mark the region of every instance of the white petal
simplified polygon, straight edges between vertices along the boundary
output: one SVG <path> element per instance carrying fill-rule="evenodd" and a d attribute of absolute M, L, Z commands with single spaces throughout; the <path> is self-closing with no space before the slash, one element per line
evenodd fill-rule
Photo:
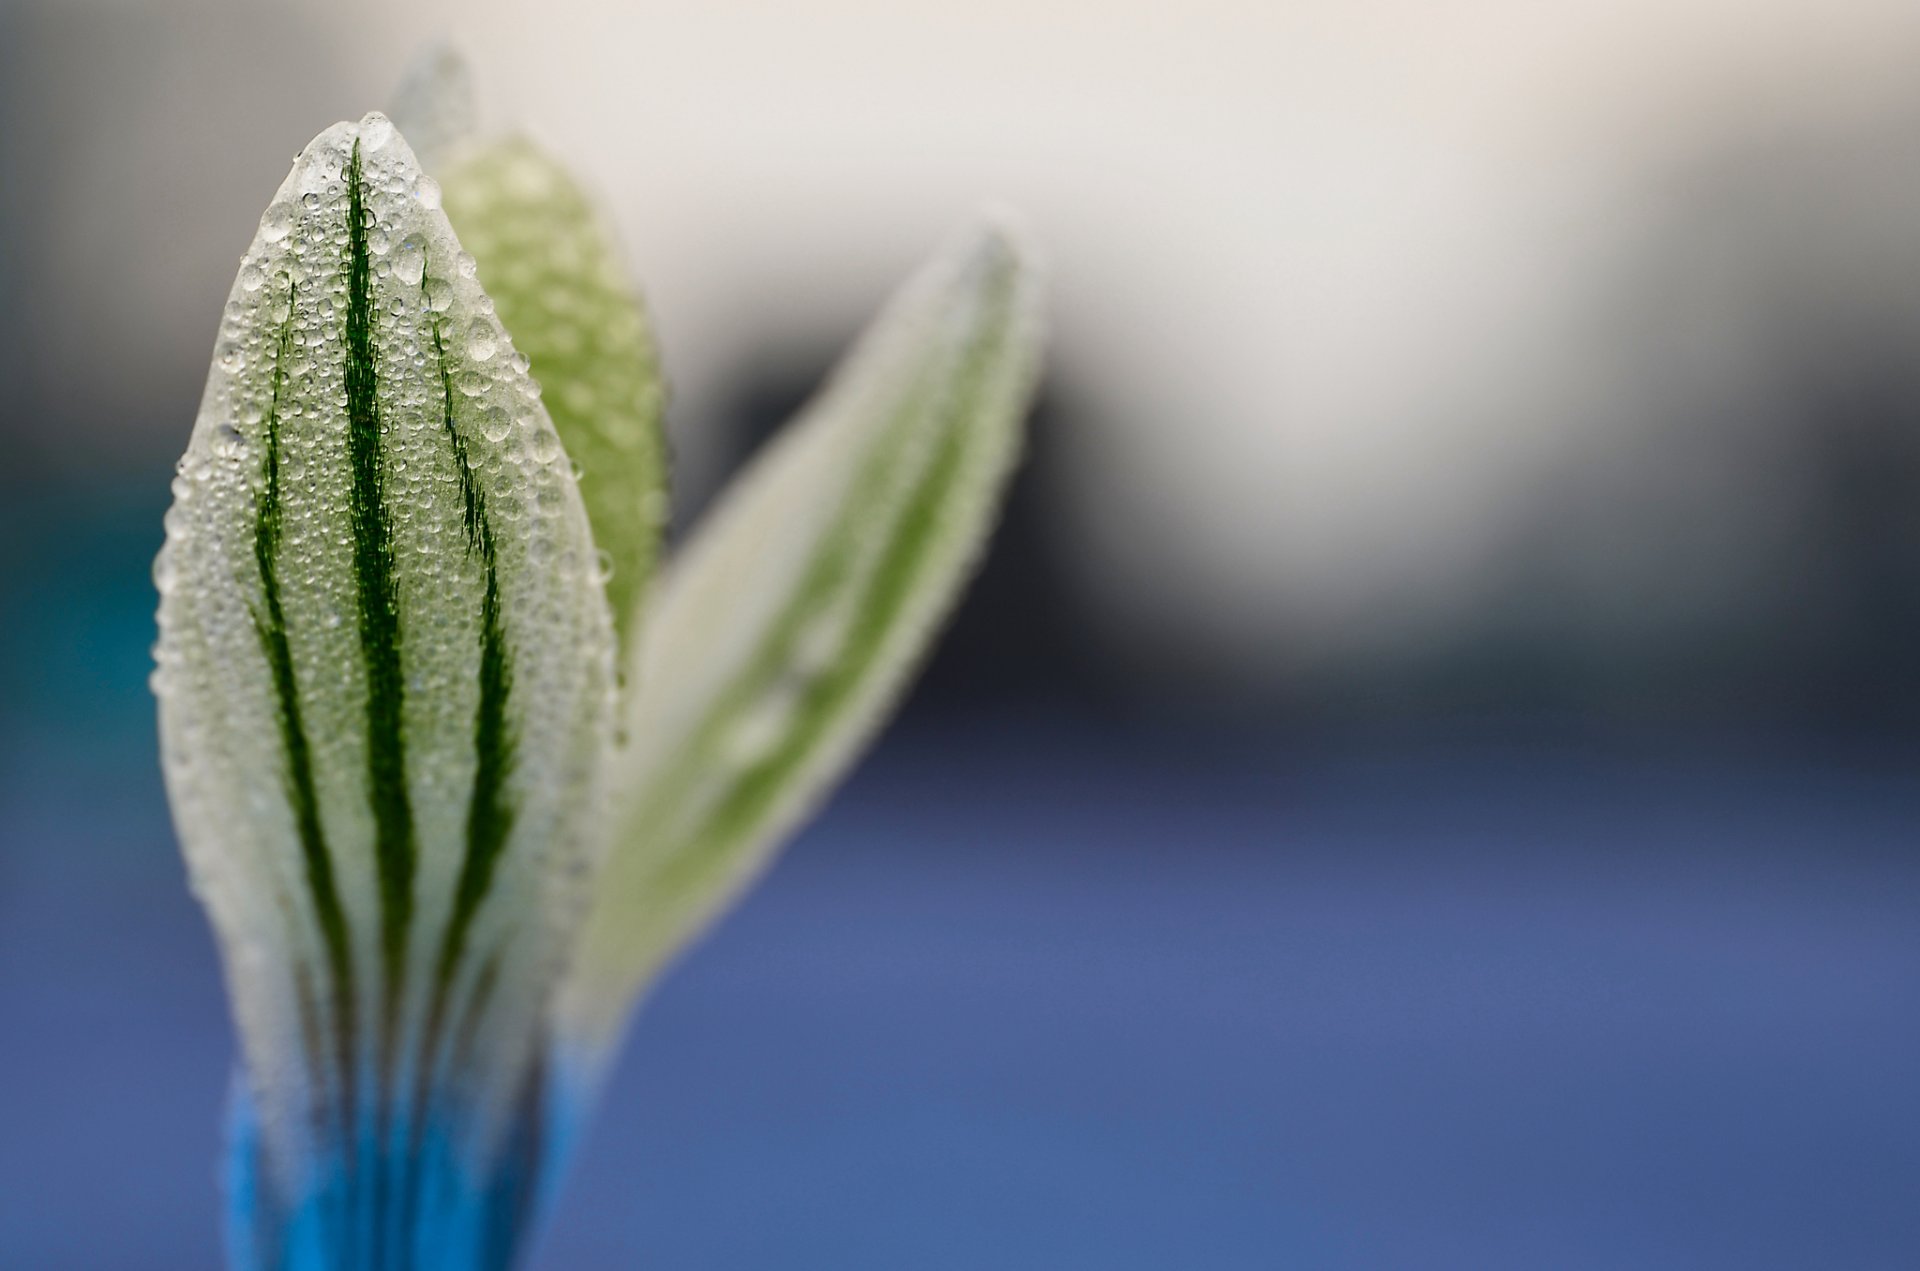
<path fill-rule="evenodd" d="M 461 1198 L 442 1193 L 456 1174 L 487 1170 L 516 1140 L 528 1090 L 538 1084 L 546 1007 L 600 839 L 597 782 L 609 731 L 612 637 L 584 511 L 559 440 L 410 149 L 383 115 L 329 129 L 303 152 L 263 219 L 228 303 L 205 396 L 178 478 L 156 575 L 162 591 L 156 678 L 167 786 L 192 877 L 219 934 L 247 1064 L 259 1163 L 255 1202 L 301 1231 L 273 1238 L 388 1246 Z M 444 1166 L 433 1180 L 397 1177 Z"/>
<path fill-rule="evenodd" d="M 590 1089 L 635 998 L 664 961 L 734 897 L 858 755 L 902 689 L 979 557 L 1016 455 L 1039 356 L 1038 281 L 1017 239 L 990 225 L 938 256 L 895 298 L 815 403 L 756 460 L 669 567 L 630 676 L 637 685 L 624 711 L 629 746 L 615 761 L 615 841 L 561 1003 L 562 1046 Z"/>

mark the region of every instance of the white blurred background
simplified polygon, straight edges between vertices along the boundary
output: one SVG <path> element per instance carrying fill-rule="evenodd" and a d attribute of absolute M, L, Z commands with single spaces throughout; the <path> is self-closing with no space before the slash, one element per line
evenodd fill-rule
<path fill-rule="evenodd" d="M 1015 546 L 1052 562 L 1031 601 L 1069 613 L 1070 638 L 1131 692 L 1233 703 L 1335 698 L 1576 699 L 1606 711 L 1741 710 L 1754 696 L 1872 711 L 1920 619 L 1920 7 L 1907 0 L 1643 0 L 1123 4 L 1084 1 L 435 4 L 8 0 L 0 20 L 0 216 L 10 229 L 0 281 L 13 478 L 58 487 L 141 480 L 180 449 L 233 261 L 293 150 L 326 124 L 382 104 L 420 42 L 450 34 L 473 60 L 486 123 L 531 130 L 605 194 L 654 311 L 673 388 L 672 433 L 692 503 L 740 455 L 753 414 L 790 403 L 920 254 L 986 199 L 1019 208 L 1052 258 L 1056 340 L 1046 413 Z"/>

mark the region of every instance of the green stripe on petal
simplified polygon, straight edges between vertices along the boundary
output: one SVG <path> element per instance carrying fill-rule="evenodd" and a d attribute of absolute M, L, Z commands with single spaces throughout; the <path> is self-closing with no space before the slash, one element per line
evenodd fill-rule
<path fill-rule="evenodd" d="M 948 612 L 980 553 L 1016 455 L 1039 358 L 1038 281 L 1019 244 L 991 226 L 940 256 L 897 296 L 817 401 L 759 456 L 670 566 L 628 676 L 637 687 L 623 707 L 629 746 L 615 758 L 615 841 L 561 1003 L 564 1041 L 590 1082 L 616 1041 L 633 999 L 666 959 L 738 893 L 870 740 Z"/>
<path fill-rule="evenodd" d="M 441 174 L 447 212 L 476 261 L 481 279 L 544 393 L 544 402 L 581 476 L 581 487 L 603 568 L 608 597 L 623 648 L 636 630 L 668 510 L 661 422 L 664 397 L 646 315 L 628 280 L 603 217 L 563 168 L 531 142 L 519 137 L 462 148 Z"/>
<path fill-rule="evenodd" d="M 407 1266 L 403 1251 L 438 1200 L 413 1177 L 427 1120 L 438 1153 L 473 1171 L 505 1147 L 540 1061 L 547 1004 L 585 900 L 580 887 L 602 835 L 597 790 L 611 726 L 613 636 L 584 507 L 554 426 L 410 148 L 382 115 L 330 128 L 303 152 L 264 217 L 227 304 L 201 410 L 178 474 L 155 578 L 161 592 L 156 679 L 166 780 L 189 871 L 219 935 L 245 1056 L 263 1177 L 250 1181 L 258 1203 L 301 1210 L 304 1236 L 354 1264 Z"/>

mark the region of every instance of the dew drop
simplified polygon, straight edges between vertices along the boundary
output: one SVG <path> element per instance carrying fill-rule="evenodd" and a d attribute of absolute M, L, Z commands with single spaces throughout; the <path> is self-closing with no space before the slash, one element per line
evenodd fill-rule
<path fill-rule="evenodd" d="M 295 216 L 293 208 L 285 202 L 276 202 L 269 207 L 262 219 L 260 230 L 261 237 L 268 242 L 277 242 L 285 239 L 291 231 L 294 223 Z"/>
<path fill-rule="evenodd" d="M 399 243 L 393 254 L 392 269 L 393 275 L 403 283 L 411 286 L 420 284 L 424 273 L 426 260 L 426 247 L 423 237 L 417 234 L 409 234 Z"/>
<path fill-rule="evenodd" d="M 467 343 L 467 352 L 475 362 L 485 362 L 493 357 L 497 349 L 497 338 L 492 325 L 484 320 L 476 320 L 471 326 Z"/>
<path fill-rule="evenodd" d="M 240 281 L 243 290 L 250 293 L 258 291 L 265 283 L 265 273 L 258 263 L 249 261 L 243 268 L 240 275 Z"/>
<path fill-rule="evenodd" d="M 222 423 L 215 430 L 212 445 L 215 454 L 225 458 L 237 458 L 245 451 L 246 443 L 244 435 L 232 423 Z"/>
<path fill-rule="evenodd" d="M 507 411 L 499 405 L 489 405 L 480 412 L 480 425 L 482 433 L 487 440 L 496 444 L 505 441 L 511 429 L 511 421 Z"/>
<path fill-rule="evenodd" d="M 438 209 L 441 205 L 442 197 L 440 184 L 430 176 L 423 174 L 414 183 L 414 195 L 422 205 L 429 209 Z"/>
<path fill-rule="evenodd" d="M 595 577 L 600 583 L 604 584 L 612 578 L 615 566 L 612 553 L 605 548 L 595 551 Z"/>
<path fill-rule="evenodd" d="M 477 276 L 477 261 L 471 254 L 463 251 L 456 258 L 456 267 L 461 277 L 471 279 Z"/>
<path fill-rule="evenodd" d="M 560 455 L 560 444 L 556 433 L 549 427 L 537 427 L 529 439 L 529 450 L 536 463 L 547 464 L 552 462 Z"/>
<path fill-rule="evenodd" d="M 376 112 L 368 115 L 362 123 L 360 130 L 360 139 L 364 150 L 377 151 L 389 144 L 395 134 L 394 126 L 388 118 Z"/>
<path fill-rule="evenodd" d="M 722 752 L 725 758 L 742 769 L 760 762 L 777 750 L 788 731 L 792 705 L 779 694 L 771 694 L 764 700 L 749 707 L 726 731 L 721 740 Z"/>

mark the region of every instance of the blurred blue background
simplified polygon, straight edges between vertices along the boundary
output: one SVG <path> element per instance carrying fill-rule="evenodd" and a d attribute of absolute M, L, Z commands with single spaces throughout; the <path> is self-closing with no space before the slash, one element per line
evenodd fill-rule
<path fill-rule="evenodd" d="M 746 903 L 678 966 L 647 1009 L 537 1262 L 541 1268 L 1262 1268 L 1908 1268 L 1920 1265 L 1920 113 L 1920 15 L 1908 3 L 1459 5 L 1199 2 L 1178 17 L 1095 3 L 423 6 L 0 0 L 0 898 L 0 1268 L 191 1269 L 217 1264 L 219 1121 L 233 1051 L 211 940 L 183 882 L 160 787 L 146 678 L 160 518 L 236 258 L 289 156 L 323 125 L 381 103 L 418 40 L 451 29 L 471 50 L 492 121 L 537 132 L 605 193 L 656 312 L 670 375 L 683 521 L 798 403 L 891 281 L 982 196 L 1021 206 L 1055 259 L 1057 352 L 1004 533 L 924 683 L 871 759 Z"/>

